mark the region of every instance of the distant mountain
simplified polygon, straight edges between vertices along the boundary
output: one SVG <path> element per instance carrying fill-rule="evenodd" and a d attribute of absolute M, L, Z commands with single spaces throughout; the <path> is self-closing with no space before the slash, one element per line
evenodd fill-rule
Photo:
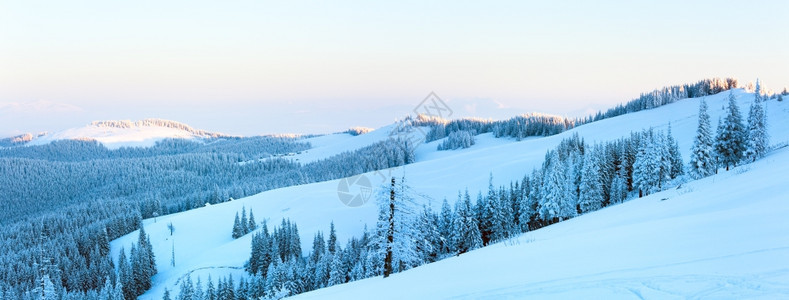
<path fill-rule="evenodd" d="M 34 135 L 31 133 L 27 133 L 19 135 L 0 139 L 0 147 L 10 147 L 14 146 L 23 145 L 31 141 L 35 138 L 47 134 L 45 133 L 39 133 L 38 135 Z"/>
<path fill-rule="evenodd" d="M 192 128 L 191 126 L 175 121 L 159 119 L 147 119 L 139 121 L 117 120 L 95 121 L 83 127 L 69 129 L 58 132 L 36 136 L 29 134 L 3 140 L 10 140 L 1 146 L 11 146 L 24 144 L 31 145 L 42 145 L 58 140 L 95 140 L 110 148 L 119 148 L 125 146 L 139 146 L 146 147 L 154 145 L 156 141 L 168 138 L 190 139 L 199 138 L 212 138 L 231 137 L 229 135 Z"/>

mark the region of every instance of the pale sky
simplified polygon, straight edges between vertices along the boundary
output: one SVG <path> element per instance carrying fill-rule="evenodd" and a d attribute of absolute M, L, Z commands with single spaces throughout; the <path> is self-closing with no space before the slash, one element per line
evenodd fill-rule
<path fill-rule="evenodd" d="M 626 101 L 655 88 L 707 78 L 734 76 L 744 83 L 760 78 L 768 88 L 780 90 L 789 83 L 789 1 L 310 1 L 212 1 L 0 0 L 0 136 L 26 132 L 55 131 L 84 125 L 94 120 L 159 118 L 177 120 L 202 129 L 242 135 L 270 133 L 324 133 L 340 131 L 353 126 L 380 127 L 406 115 L 432 91 L 447 102 L 458 117 L 502 118 L 533 111 L 578 117 Z"/>

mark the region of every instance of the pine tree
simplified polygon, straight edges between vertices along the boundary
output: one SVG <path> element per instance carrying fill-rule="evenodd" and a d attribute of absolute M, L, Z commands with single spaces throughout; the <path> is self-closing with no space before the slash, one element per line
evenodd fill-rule
<path fill-rule="evenodd" d="M 546 192 L 540 203 L 540 217 L 549 223 L 554 223 L 564 216 L 562 209 L 562 205 L 567 202 L 563 199 L 569 194 L 565 191 L 567 187 L 565 171 L 563 169 L 563 165 L 559 157 L 558 151 L 552 151 L 550 157 L 549 168 L 545 171 L 544 182 Z"/>
<path fill-rule="evenodd" d="M 728 112 L 722 127 L 719 123 L 719 130 L 716 142 L 716 151 L 722 165 L 725 165 L 727 172 L 731 166 L 735 166 L 743 159 L 746 149 L 747 131 L 742 122 L 742 118 L 738 107 L 736 103 L 734 95 L 730 92 L 729 97 Z"/>
<path fill-rule="evenodd" d="M 522 179 L 521 190 L 521 195 L 519 199 L 521 203 L 519 204 L 517 213 L 521 232 L 526 232 L 530 230 L 530 224 L 532 217 L 535 213 L 536 203 L 531 201 L 533 199 L 529 196 L 531 189 L 531 180 L 527 175 Z"/>
<path fill-rule="evenodd" d="M 441 212 L 439 222 L 439 226 L 441 241 L 441 246 L 440 253 L 450 253 L 456 251 L 452 240 L 453 228 L 453 212 L 446 198 L 444 198 L 442 204 Z M 461 198 L 458 194 L 458 200 L 460 201 Z"/>
<path fill-rule="evenodd" d="M 415 242 L 417 252 L 419 256 L 417 264 L 436 262 L 440 254 L 441 242 L 441 234 L 439 228 L 439 217 L 433 213 L 431 208 L 427 206 L 424 206 L 416 221 L 419 223 L 416 226 L 417 239 Z"/>
<path fill-rule="evenodd" d="M 384 237 L 380 240 L 385 243 L 379 247 L 385 249 L 384 270 L 384 278 L 393 272 L 399 272 L 412 267 L 418 264 L 419 257 L 416 251 L 415 241 L 418 237 L 416 225 L 416 214 L 414 210 L 415 204 L 413 198 L 416 194 L 407 184 L 405 178 L 400 178 L 398 185 L 393 177 L 388 191 L 381 188 L 381 194 L 377 197 L 379 206 L 379 214 L 378 227 L 386 228 L 384 232 Z"/>
<path fill-rule="evenodd" d="M 343 271 L 343 267 L 342 263 L 341 252 L 337 252 L 331 256 L 333 256 L 332 261 L 330 265 L 330 272 L 328 286 L 331 286 L 339 284 L 345 283 L 345 275 Z"/>
<path fill-rule="evenodd" d="M 185 281 L 180 285 L 180 291 L 177 298 L 179 300 L 191 300 L 195 299 L 196 300 L 194 297 L 194 289 L 193 284 L 191 278 L 191 276 L 187 275 L 187 277 Z"/>
<path fill-rule="evenodd" d="M 620 168 L 615 174 L 611 184 L 611 191 L 610 195 L 609 204 L 613 204 L 620 203 L 626 199 L 628 191 L 626 175 L 626 171 L 624 168 Z"/>
<path fill-rule="evenodd" d="M 671 124 L 669 122 L 668 129 L 666 136 L 666 144 L 670 170 L 669 171 L 668 177 L 672 179 L 684 174 L 684 165 L 677 141 L 674 139 L 671 128 Z"/>
<path fill-rule="evenodd" d="M 257 229 L 257 225 L 252 210 L 250 210 L 249 214 L 249 218 L 247 227 L 249 232 L 253 231 Z"/>
<path fill-rule="evenodd" d="M 563 197 L 559 198 L 559 203 L 560 211 L 559 215 L 561 220 L 565 220 L 577 216 L 578 190 L 578 186 L 580 182 L 579 177 L 580 171 L 576 162 L 581 160 L 577 158 L 578 152 L 572 151 L 568 159 L 563 164 L 563 170 L 565 174 L 566 181 L 564 183 L 565 186 L 563 190 L 565 194 Z"/>
<path fill-rule="evenodd" d="M 767 124 L 767 117 L 763 106 L 757 95 L 757 97 L 752 104 L 751 104 L 748 117 L 748 129 L 747 148 L 745 156 L 752 161 L 753 161 L 764 156 L 769 146 L 769 137 L 766 130 Z"/>
<path fill-rule="evenodd" d="M 461 254 L 478 248 L 482 246 L 482 240 L 475 214 L 468 191 L 466 191 L 462 201 L 459 198 L 456 203 L 454 223 L 455 232 L 453 245 L 454 244 L 459 254 Z"/>
<path fill-rule="evenodd" d="M 50 279 L 49 274 L 44 274 L 42 281 L 44 283 L 41 300 L 55 300 L 59 299 L 59 296 L 56 290 L 54 285 Z"/>
<path fill-rule="evenodd" d="M 205 295 L 203 291 L 201 279 L 199 276 L 196 281 L 193 295 L 193 299 L 198 300 L 203 300 L 205 299 Z"/>
<path fill-rule="evenodd" d="M 162 300 L 171 300 L 171 298 L 169 290 L 165 288 L 165 289 Z"/>
<path fill-rule="evenodd" d="M 487 197 L 483 198 L 481 194 L 478 195 L 476 205 L 477 215 L 477 219 L 479 223 L 479 229 L 483 243 L 483 246 L 488 245 L 494 237 L 493 235 L 495 223 L 495 201 L 497 201 L 497 195 L 492 183 L 493 178 L 491 172 L 489 179 L 489 184 Z"/>
<path fill-rule="evenodd" d="M 581 172 L 582 181 L 580 186 L 579 205 L 581 213 L 585 213 L 602 208 L 603 198 L 602 184 L 600 176 L 599 163 L 596 155 L 590 151 L 586 151 L 586 161 Z"/>
<path fill-rule="evenodd" d="M 235 300 L 235 285 L 234 283 L 232 274 L 231 274 L 229 275 L 228 276 L 226 284 L 225 282 L 224 290 L 223 294 L 225 295 L 224 299 L 229 300 Z"/>
<path fill-rule="evenodd" d="M 133 283 L 132 278 L 132 274 L 131 267 L 126 257 L 125 249 L 122 246 L 119 252 L 118 263 L 118 282 L 120 282 L 122 286 L 123 294 L 125 299 L 132 299 L 136 296 L 132 288 Z"/>
<path fill-rule="evenodd" d="M 543 179 L 543 172 L 539 169 L 534 169 L 532 173 L 530 185 L 530 190 L 528 196 L 528 203 L 530 203 L 532 213 L 530 219 L 530 230 L 539 229 L 541 220 L 544 221 L 541 217 L 540 210 L 541 212 L 541 200 L 543 197 L 542 191 Z"/>
<path fill-rule="evenodd" d="M 243 231 L 242 227 L 240 223 L 240 219 L 238 213 L 236 213 L 232 231 L 232 238 L 235 239 L 239 238 L 243 235 Z"/>
<path fill-rule="evenodd" d="M 140 223 L 139 235 L 137 244 L 132 246 L 132 254 L 130 258 L 131 262 L 131 290 L 134 291 L 134 297 L 142 294 L 151 287 L 151 277 L 157 273 L 154 254 L 152 248 L 149 237 L 145 232 L 144 225 Z"/>
<path fill-rule="evenodd" d="M 206 285 L 205 297 L 203 298 L 206 300 L 216 300 L 216 292 L 213 281 L 210 274 L 209 273 L 208 278 Z"/>
<path fill-rule="evenodd" d="M 335 227 L 333 221 L 332 221 L 330 225 L 330 232 L 328 242 L 328 249 L 327 249 L 330 254 L 335 254 L 337 246 L 337 240 Z"/>
<path fill-rule="evenodd" d="M 713 149 L 713 140 L 710 122 L 710 117 L 707 111 L 707 103 L 703 99 L 700 101 L 698 125 L 695 139 L 691 151 L 691 156 L 689 166 L 690 176 L 695 179 L 700 179 L 714 174 L 717 167 L 715 161 Z"/>
<path fill-rule="evenodd" d="M 497 240 L 503 240 L 509 237 L 515 233 L 515 230 L 513 229 L 514 221 L 511 202 L 509 193 L 502 186 L 498 193 L 498 198 L 494 205 L 495 209 L 495 215 L 494 238 Z"/>
<path fill-rule="evenodd" d="M 248 233 L 250 231 L 248 227 L 248 221 L 246 213 L 246 210 L 244 206 L 242 206 L 242 213 L 240 221 L 240 230 L 242 233 L 242 235 L 244 235 Z"/>
<path fill-rule="evenodd" d="M 660 178 L 661 169 L 660 154 L 656 149 L 660 147 L 659 145 L 655 145 L 655 143 L 650 136 L 645 136 L 646 141 L 642 141 L 633 166 L 633 182 L 634 188 L 639 190 L 639 197 L 648 195 L 659 190 L 658 185 Z"/>

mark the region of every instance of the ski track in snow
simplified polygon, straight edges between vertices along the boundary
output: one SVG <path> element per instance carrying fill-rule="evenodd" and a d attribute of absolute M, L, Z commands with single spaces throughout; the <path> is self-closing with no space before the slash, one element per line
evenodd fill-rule
<path fill-rule="evenodd" d="M 789 268 L 777 271 L 754 274 L 743 276 L 700 274 L 650 276 L 627 276 L 627 274 L 637 271 L 647 271 L 665 269 L 676 266 L 688 265 L 703 262 L 714 262 L 723 263 L 727 260 L 740 259 L 750 255 L 777 251 L 789 256 L 789 246 L 770 249 L 763 249 L 710 258 L 679 262 L 671 264 L 622 269 L 539 282 L 535 282 L 524 285 L 516 285 L 485 290 L 451 297 L 447 299 L 504 299 L 538 295 L 559 295 L 570 292 L 582 292 L 595 289 L 604 289 L 610 292 L 626 291 L 633 294 L 637 299 L 645 299 L 644 294 L 648 294 L 650 299 L 656 297 L 663 298 L 696 299 L 714 296 L 717 292 L 724 295 L 740 290 L 746 292 L 742 294 L 785 295 L 789 294 L 789 288 L 784 284 L 776 283 L 774 278 L 789 275 Z M 690 295 L 686 294 L 686 290 L 679 289 L 674 286 L 684 284 L 697 286 L 698 291 Z M 607 277 L 615 278 L 601 280 Z"/>

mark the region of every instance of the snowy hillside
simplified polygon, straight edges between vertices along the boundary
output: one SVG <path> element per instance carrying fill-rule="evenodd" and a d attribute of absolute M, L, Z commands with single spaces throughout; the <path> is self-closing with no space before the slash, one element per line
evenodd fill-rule
<path fill-rule="evenodd" d="M 498 245 L 396 275 L 386 281 L 376 278 L 348 284 L 306 295 L 315 298 L 377 298 L 382 294 L 364 294 L 380 288 L 405 293 L 399 298 L 476 297 L 522 296 L 527 293 L 569 298 L 575 295 L 552 293 L 570 286 L 609 292 L 623 291 L 623 297 L 630 288 L 648 293 L 642 286 L 661 288 L 674 275 L 683 275 L 681 294 L 708 289 L 708 285 L 747 283 L 761 284 L 768 293 L 787 286 L 788 277 L 776 269 L 761 269 L 777 264 L 765 264 L 763 259 L 787 260 L 787 224 L 774 215 L 781 210 L 769 208 L 789 196 L 781 187 L 789 178 L 778 171 L 789 166 L 789 155 L 782 150 L 754 165 L 665 192 L 610 208 L 524 235 L 517 246 Z M 286 217 L 298 224 L 303 251 L 309 251 L 314 232 L 327 230 L 330 222 L 335 221 L 339 242 L 360 235 L 365 225 L 374 226 L 377 215 L 375 204 L 369 202 L 359 207 L 346 207 L 338 198 L 338 180 L 267 191 L 251 197 L 144 221 L 152 242 L 159 272 L 153 279 L 155 284 L 141 299 L 160 299 L 165 289 L 176 290 L 180 279 L 188 274 L 205 279 L 209 273 L 215 278 L 231 273 L 235 277 L 244 276 L 243 264 L 249 258 L 251 234 L 234 240 L 230 235 L 234 215 L 244 207 L 254 212 L 258 222 L 268 218 L 271 227 Z M 587 124 L 555 136 L 522 140 L 497 139 L 488 134 L 477 136 L 477 143 L 468 149 L 436 152 L 437 140 L 415 149 L 417 162 L 398 169 L 364 174 L 376 187 L 388 177 L 405 175 L 413 189 L 430 197 L 429 204 L 436 209 L 444 197 L 453 203 L 459 190 L 467 188 L 473 193 L 487 188 L 489 174 L 493 173 L 495 186 L 517 180 L 543 162 L 546 151 L 558 145 L 561 140 L 577 133 L 590 144 L 617 139 L 645 128 L 667 129 L 669 122 L 686 163 L 697 123 L 699 99 L 687 99 L 665 106 Z M 304 161 L 362 146 L 383 137 L 384 130 L 353 137 L 345 134 L 310 139 L 315 148 L 303 155 Z M 772 144 L 786 143 L 789 139 L 789 103 L 771 100 L 766 103 Z M 706 97 L 713 121 L 725 113 L 726 93 Z M 421 285 L 424 290 L 413 289 L 412 282 L 438 278 L 439 274 L 466 274 L 463 279 L 442 281 L 442 286 Z M 721 264 L 717 258 L 744 261 L 746 267 L 730 270 L 713 281 L 714 265 L 740 265 L 732 263 Z M 122 245 L 128 251 L 139 234 L 133 232 L 111 243 L 114 258 Z M 734 93 L 741 108 L 747 107 L 754 96 L 738 89 Z M 770 194 L 750 204 L 742 192 L 749 190 Z M 770 220 L 776 232 L 748 232 L 763 227 L 763 220 Z M 762 279 L 755 273 L 772 270 L 780 277 Z M 482 271 L 484 263 L 503 268 Z M 747 236 L 749 243 L 733 242 L 740 236 Z M 710 272 L 700 274 L 692 271 L 706 266 Z M 172 267 L 169 261 L 174 248 L 176 265 Z M 176 228 L 172 236 L 166 226 L 170 222 Z M 780 282 L 777 287 L 757 280 Z M 755 255 L 735 256 L 755 250 Z M 709 218 L 710 225 L 696 224 Z M 671 239 L 682 229 L 684 236 Z M 643 279 L 624 282 L 630 277 Z M 482 294 L 469 294 L 478 289 Z"/>
<path fill-rule="evenodd" d="M 95 140 L 103 144 L 110 149 L 115 149 L 126 146 L 133 147 L 148 147 L 154 145 L 156 141 L 168 138 L 178 138 L 185 139 L 219 137 L 223 137 L 228 135 L 195 129 L 185 124 L 173 121 L 156 119 L 148 119 L 134 122 L 130 121 L 96 121 L 83 127 L 69 129 L 54 133 L 44 135 L 33 138 L 27 145 L 42 145 L 58 140 L 74 139 L 79 140 Z"/>
<path fill-rule="evenodd" d="M 789 166 L 789 148 L 782 148 L 759 162 L 672 189 L 601 210 L 531 232 L 501 243 L 393 275 L 386 279 L 376 277 L 318 290 L 293 297 L 299 299 L 499 299 L 505 298 L 570 299 L 673 299 L 700 298 L 727 299 L 776 299 L 789 297 L 789 213 L 786 170 Z"/>

